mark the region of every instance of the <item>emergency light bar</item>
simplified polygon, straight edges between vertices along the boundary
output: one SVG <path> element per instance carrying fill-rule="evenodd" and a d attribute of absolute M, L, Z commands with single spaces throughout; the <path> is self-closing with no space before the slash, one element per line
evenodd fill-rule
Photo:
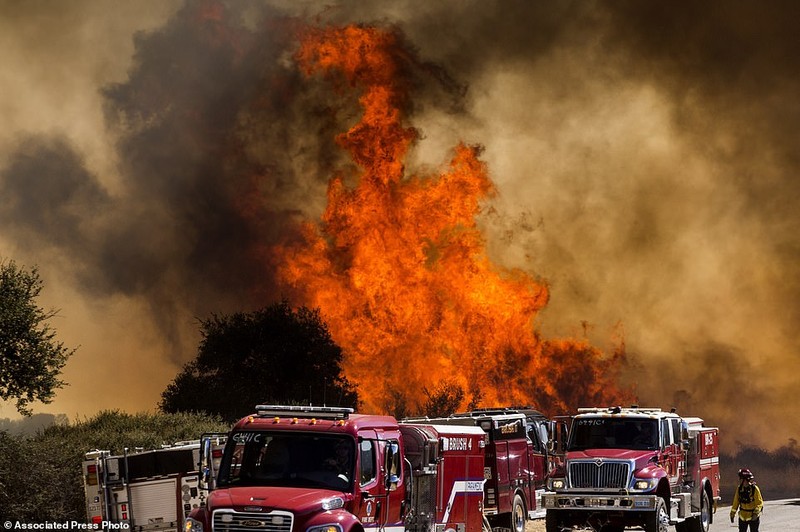
<path fill-rule="evenodd" d="M 578 413 L 608 413 L 612 414 L 629 413 L 658 413 L 662 411 L 660 408 L 646 408 L 634 406 L 630 407 L 609 407 L 605 408 L 599 407 L 583 407 L 577 409 Z"/>
<path fill-rule="evenodd" d="M 310 418 L 331 419 L 348 419 L 350 414 L 354 412 L 354 408 L 342 407 L 310 406 L 292 405 L 256 405 L 256 412 L 259 417 L 278 417 L 285 416 Z"/>

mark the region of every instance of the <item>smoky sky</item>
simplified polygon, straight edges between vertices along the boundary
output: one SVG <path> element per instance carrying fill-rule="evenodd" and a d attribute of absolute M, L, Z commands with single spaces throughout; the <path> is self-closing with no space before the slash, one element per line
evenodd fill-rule
<path fill-rule="evenodd" d="M 602 348 L 623 334 L 641 402 L 707 418 L 732 433 L 729 440 L 776 446 L 798 435 L 795 374 L 800 367 L 795 329 L 800 317 L 800 231 L 798 138 L 800 133 L 800 46 L 794 26 L 800 6 L 788 1 L 523 2 L 519 1 L 365 2 L 177 2 L 150 4 L 115 17 L 113 3 L 85 1 L 59 7 L 59 18 L 46 16 L 44 3 L 4 4 L 4 45 L 27 86 L 0 77 L 6 86 L 28 90 L 0 97 L 7 128 L 0 136 L 0 257 L 41 266 L 47 282 L 79 295 L 87 318 L 103 322 L 102 301 L 134 301 L 124 318 L 148 330 L 148 353 L 129 347 L 125 357 L 166 362 L 157 375 L 130 373 L 130 386 L 149 379 L 165 385 L 195 350 L 196 317 L 258 308 L 282 296 L 273 276 L 272 245 L 294 238 L 299 222 L 319 219 L 330 177 L 356 173 L 334 139 L 357 120 L 356 96 L 345 87 L 302 75 L 292 58 L 304 25 L 356 23 L 381 25 L 403 35 L 411 60 L 409 121 L 421 134 L 406 167 L 409 175 L 443 163 L 458 141 L 481 145 L 499 195 L 486 205 L 481 222 L 489 253 L 500 268 L 519 268 L 549 284 L 552 299 L 537 325 L 545 336 L 585 336 Z M 121 348 L 108 338 L 81 338 L 81 324 L 70 320 L 71 301 L 54 300 L 66 317 L 55 325 L 75 337 L 86 356 L 80 367 L 108 363 Z M 65 393 L 70 408 L 82 412 L 98 407 L 75 382 Z M 752 426 L 781 425 L 768 441 L 737 424 L 734 412 L 746 412 Z M 153 387 L 124 407 L 150 409 L 158 401 Z"/>

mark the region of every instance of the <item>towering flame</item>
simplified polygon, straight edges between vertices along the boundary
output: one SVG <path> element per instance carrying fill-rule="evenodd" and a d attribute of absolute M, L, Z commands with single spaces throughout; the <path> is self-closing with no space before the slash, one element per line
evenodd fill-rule
<path fill-rule="evenodd" d="M 448 163 L 436 176 L 405 175 L 404 160 L 418 132 L 402 123 L 409 96 L 402 73 L 409 55 L 397 33 L 372 27 L 312 28 L 305 33 L 296 59 L 308 76 L 320 73 L 331 79 L 341 79 L 358 92 L 363 115 L 351 129 L 337 137 L 338 144 L 350 153 L 360 172 L 355 186 L 348 186 L 342 176 L 331 177 L 327 207 L 320 223 L 305 223 L 302 243 L 279 248 L 281 282 L 305 305 L 319 308 L 334 338 L 345 352 L 344 369 L 348 378 L 357 384 L 364 410 L 391 412 L 399 400 L 414 414 L 425 401 L 426 395 L 444 383 L 458 386 L 465 392 L 464 405 L 533 404 L 545 410 L 559 410 L 584 404 L 611 403 L 631 400 L 631 393 L 614 385 L 615 369 L 625 358 L 622 350 L 610 357 L 581 341 L 545 341 L 534 331 L 534 321 L 548 300 L 548 288 L 522 271 L 508 271 L 490 263 L 476 220 L 484 202 L 496 193 L 485 164 L 479 158 L 479 147 L 456 145 Z"/>

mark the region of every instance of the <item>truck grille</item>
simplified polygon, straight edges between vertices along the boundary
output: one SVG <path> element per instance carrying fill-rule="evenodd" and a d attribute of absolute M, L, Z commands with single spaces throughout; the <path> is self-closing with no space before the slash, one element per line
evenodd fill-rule
<path fill-rule="evenodd" d="M 569 480 L 571 488 L 613 488 L 620 489 L 627 488 L 630 471 L 630 462 L 608 461 L 588 461 L 586 462 L 571 462 L 569 466 Z"/>
<path fill-rule="evenodd" d="M 288 512 L 278 511 L 273 511 L 266 513 L 245 513 L 229 511 L 217 511 L 213 513 L 212 532 L 291 532 L 293 523 L 293 514 Z"/>

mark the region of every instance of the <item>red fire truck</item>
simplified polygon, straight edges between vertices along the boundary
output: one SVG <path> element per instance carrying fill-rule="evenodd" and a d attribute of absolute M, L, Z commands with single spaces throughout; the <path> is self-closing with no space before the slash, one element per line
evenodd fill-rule
<path fill-rule="evenodd" d="M 573 419 L 567 444 L 564 467 L 552 473 L 548 482 L 552 491 L 541 497 L 546 511 L 546 532 L 557 532 L 577 526 L 610 532 L 622 531 L 626 526 L 642 526 L 646 532 L 666 532 L 670 525 L 675 525 L 678 532 L 707 532 L 720 497 L 719 450 L 718 429 L 703 426 L 703 419 L 681 417 L 673 411 L 664 413 L 660 409 L 635 407 L 628 408 L 581 408 Z"/>
<path fill-rule="evenodd" d="M 199 489 L 199 473 L 200 441 L 178 443 L 153 450 L 126 451 L 121 455 L 114 455 L 108 450 L 97 450 L 86 453 L 83 468 L 84 487 L 88 522 L 99 525 L 103 528 L 130 529 L 138 531 L 159 531 L 166 530 L 179 531 L 190 510 L 203 505 L 205 493 Z M 209 445 L 221 453 L 223 441 L 218 435 L 216 439 L 208 438 Z"/>
<path fill-rule="evenodd" d="M 484 470 L 486 482 L 484 486 L 484 512 L 492 528 L 510 529 L 514 532 L 524 532 L 526 519 L 540 518 L 545 516 L 537 502 L 545 491 L 548 468 L 548 432 L 549 420 L 538 411 L 527 408 L 494 408 L 454 414 L 448 417 L 415 419 L 403 421 L 453 425 L 479 426 L 485 433 L 486 448 Z"/>
<path fill-rule="evenodd" d="M 209 453 L 203 453 L 203 483 L 210 491 L 205 505 L 192 511 L 185 523 L 184 532 L 213 532 L 255 530 L 276 532 L 360 532 L 371 530 L 428 532 L 435 531 L 480 532 L 484 526 L 482 511 L 484 448 L 484 433 L 479 427 L 426 424 L 399 424 L 393 417 L 355 414 L 350 408 L 260 405 L 254 414 L 239 421 L 230 431 L 219 469 L 214 471 L 207 465 Z"/>

